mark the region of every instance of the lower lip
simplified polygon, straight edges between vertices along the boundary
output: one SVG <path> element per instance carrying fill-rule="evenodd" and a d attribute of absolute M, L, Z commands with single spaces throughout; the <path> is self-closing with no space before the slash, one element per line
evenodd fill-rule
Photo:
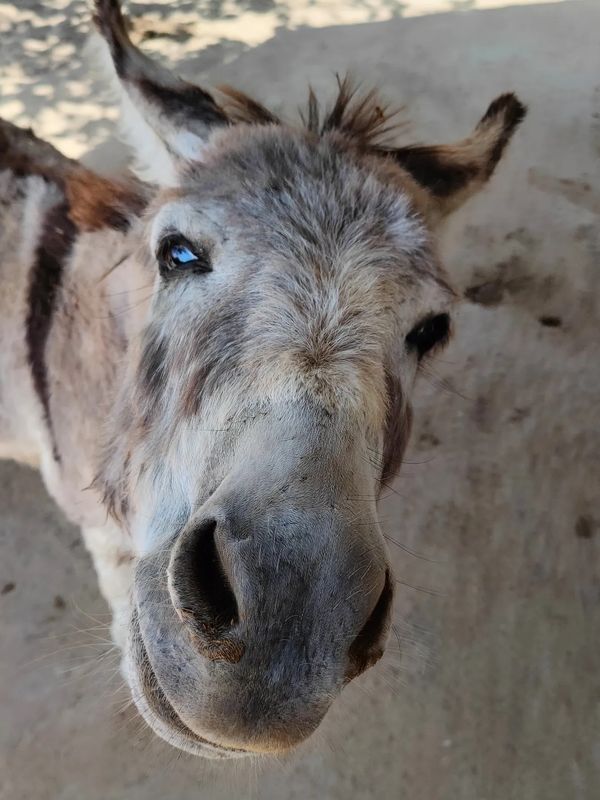
<path fill-rule="evenodd" d="M 152 713 L 159 717 L 160 721 L 172 729 L 183 738 L 187 747 L 179 748 L 192 752 L 196 755 L 208 755 L 201 748 L 205 747 L 225 756 L 232 757 L 250 755 L 250 751 L 234 748 L 228 748 L 212 742 L 197 735 L 184 723 L 164 695 L 150 661 L 140 628 L 136 612 L 132 621 L 137 641 L 135 648 L 135 656 L 130 656 L 132 664 L 138 675 L 143 671 L 149 672 L 156 683 L 157 692 L 153 692 L 154 696 L 153 704 L 163 708 L 166 713 L 160 714 L 152 707 Z M 177 726 L 167 720 L 171 716 L 177 717 Z M 142 691 L 149 708 L 151 708 L 146 693 Z M 140 686 L 144 686 L 141 679 Z"/>

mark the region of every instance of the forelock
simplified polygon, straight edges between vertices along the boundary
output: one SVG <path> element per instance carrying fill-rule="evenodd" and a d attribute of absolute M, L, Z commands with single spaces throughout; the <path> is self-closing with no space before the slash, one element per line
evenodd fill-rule
<path fill-rule="evenodd" d="M 407 253 L 417 252 L 427 244 L 425 221 L 419 204 L 400 169 L 385 159 L 358 155 L 338 133 L 332 133 L 315 140 L 304 131 L 282 126 L 262 126 L 240 125 L 220 133 L 205 164 L 190 165 L 182 181 L 182 196 L 193 205 L 196 196 L 205 208 L 212 204 L 214 211 L 224 214 L 222 222 L 232 229 L 243 230 L 247 246 L 254 237 L 261 251 L 267 243 L 274 254 L 303 260 L 312 257 L 322 260 L 336 257 L 344 248 L 355 248 L 358 243 L 385 244 Z"/>
<path fill-rule="evenodd" d="M 344 135 L 357 146 L 375 152 L 386 151 L 390 139 L 398 133 L 404 123 L 398 119 L 403 108 L 394 108 L 382 99 L 378 91 L 374 89 L 364 92 L 347 76 L 343 78 L 337 77 L 337 93 L 331 105 L 324 110 L 311 87 L 305 108 L 300 109 L 300 127 L 315 136 L 321 136 L 334 131 Z M 234 123 L 245 123 L 253 125 L 283 124 L 283 119 L 266 107 L 242 92 L 230 86 L 222 86 L 218 88 L 222 96 L 222 106 L 228 117 Z"/>

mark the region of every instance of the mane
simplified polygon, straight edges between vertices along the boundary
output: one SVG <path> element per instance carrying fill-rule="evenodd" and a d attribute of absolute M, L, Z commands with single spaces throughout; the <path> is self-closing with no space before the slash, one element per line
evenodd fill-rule
<path fill-rule="evenodd" d="M 337 94 L 332 104 L 323 111 L 311 86 L 309 88 L 306 106 L 299 111 L 301 123 L 305 130 L 317 136 L 322 136 L 330 132 L 336 131 L 346 136 L 363 148 L 375 150 L 386 149 L 405 124 L 397 118 L 403 111 L 404 107 L 392 107 L 382 99 L 378 90 L 374 88 L 365 92 L 347 75 L 342 78 L 336 74 L 337 86 Z M 244 93 L 228 85 L 217 87 L 224 100 L 221 104 L 226 114 L 232 122 L 258 125 L 283 124 L 283 120 L 273 112 Z"/>

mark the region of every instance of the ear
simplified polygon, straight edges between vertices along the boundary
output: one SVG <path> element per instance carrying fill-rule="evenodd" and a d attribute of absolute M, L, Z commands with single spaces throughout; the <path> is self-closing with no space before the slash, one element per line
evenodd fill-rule
<path fill-rule="evenodd" d="M 177 165 L 179 161 L 201 160 L 203 148 L 213 127 L 228 124 L 228 118 L 208 92 L 177 77 L 140 52 L 130 41 L 118 0 L 94 0 L 94 22 L 104 41 L 105 55 L 112 64 L 111 70 L 118 78 L 123 105 L 123 119 L 126 137 L 134 150 L 137 164 L 136 171 L 143 179 L 163 185 L 177 184 Z"/>
<path fill-rule="evenodd" d="M 491 176 L 514 132 L 526 114 L 526 108 L 514 94 L 503 94 L 493 101 L 470 136 L 454 144 L 434 146 L 412 146 L 400 148 L 393 153 L 400 164 L 431 196 L 434 208 L 439 215 L 444 216 L 457 208 L 482 187 Z"/>

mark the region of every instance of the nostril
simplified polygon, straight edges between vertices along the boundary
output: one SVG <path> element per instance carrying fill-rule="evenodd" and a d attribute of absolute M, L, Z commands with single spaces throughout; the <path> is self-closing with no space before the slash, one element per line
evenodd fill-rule
<path fill-rule="evenodd" d="M 203 526 L 196 534 L 193 539 L 194 544 L 189 552 L 191 579 L 208 615 L 212 620 L 214 625 L 219 628 L 230 628 L 238 622 L 238 608 L 236 599 L 228 579 L 217 548 L 216 539 L 217 522 L 211 521 Z"/>
<path fill-rule="evenodd" d="M 217 540 L 217 523 L 213 520 L 208 520 L 193 529 L 185 532 L 176 546 L 170 562 L 168 573 L 171 598 L 180 619 L 188 625 L 195 636 L 196 645 L 210 658 L 223 658 L 230 661 L 238 661 L 243 651 L 241 643 L 235 642 L 227 635 L 239 620 L 237 601 L 218 549 Z"/>
<path fill-rule="evenodd" d="M 390 625 L 393 597 L 393 583 L 389 568 L 386 572 L 384 586 L 376 604 L 369 617 L 350 647 L 349 654 L 349 663 L 346 678 L 349 681 L 356 677 L 378 661 L 383 655 L 386 637 Z"/>

